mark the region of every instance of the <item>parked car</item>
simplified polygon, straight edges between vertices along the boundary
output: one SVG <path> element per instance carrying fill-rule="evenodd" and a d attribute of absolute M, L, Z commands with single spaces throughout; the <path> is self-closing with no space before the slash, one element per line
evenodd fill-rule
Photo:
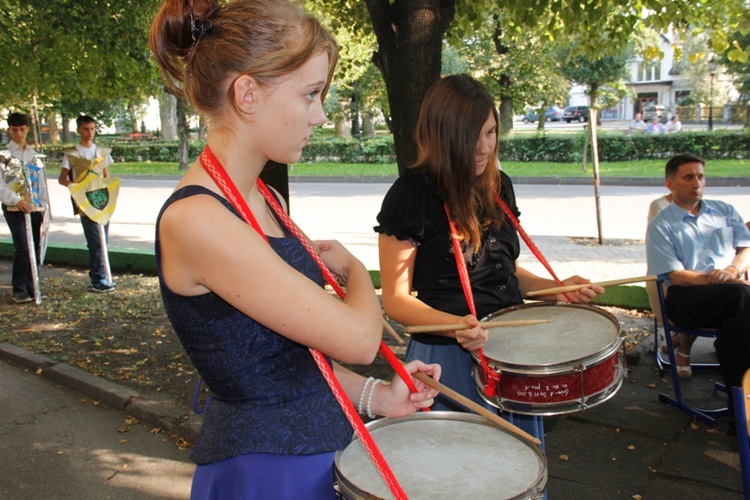
<path fill-rule="evenodd" d="M 589 110 L 588 106 L 569 106 L 564 109 L 563 114 L 563 118 L 568 124 L 572 121 L 577 121 L 581 123 L 587 122 L 589 119 Z"/>
<path fill-rule="evenodd" d="M 643 108 L 642 113 L 643 120 L 648 123 L 652 120 L 654 116 L 658 116 L 661 122 L 662 123 L 666 124 L 668 120 L 668 112 L 667 107 L 663 105 L 654 104 L 650 104 Z"/>
<path fill-rule="evenodd" d="M 547 107 L 545 114 L 545 122 L 558 121 L 562 121 L 562 109 L 555 107 Z M 531 123 L 535 122 L 539 119 L 538 114 L 536 111 L 531 110 L 525 114 L 522 121 L 525 123 Z"/>

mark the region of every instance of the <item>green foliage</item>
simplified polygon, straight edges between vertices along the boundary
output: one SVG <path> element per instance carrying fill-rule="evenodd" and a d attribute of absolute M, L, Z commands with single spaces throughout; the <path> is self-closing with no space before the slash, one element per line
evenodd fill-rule
<path fill-rule="evenodd" d="M 351 138 L 338 138 L 322 139 L 312 138 L 304 150 L 301 162 L 314 162 L 329 161 L 347 163 L 390 163 L 395 161 L 395 154 L 392 135 L 381 137 L 377 137 L 361 141 Z"/>
<path fill-rule="evenodd" d="M 617 162 L 640 159 L 667 159 L 679 152 L 690 151 L 706 159 L 733 158 L 750 159 L 750 133 L 717 131 L 711 132 L 691 132 L 655 135 L 648 134 L 628 135 L 618 133 L 614 134 L 600 134 L 598 142 L 599 160 L 610 162 Z M 573 135 L 519 135 L 510 139 L 502 138 L 500 145 L 500 156 L 503 161 L 544 161 L 568 163 L 581 163 L 584 137 L 582 133 Z"/>
<path fill-rule="evenodd" d="M 676 134 L 651 135 L 647 134 L 630 135 L 620 132 L 600 132 L 598 144 L 599 154 L 601 162 L 622 162 L 666 159 L 679 152 L 691 151 L 707 159 L 750 159 L 750 132 L 721 130 L 710 132 L 687 131 Z M 298 171 L 306 165 L 327 162 L 343 165 L 360 164 L 383 165 L 385 170 L 360 175 L 396 175 L 388 168 L 396 161 L 392 135 L 386 135 L 358 141 L 352 138 L 329 137 L 323 138 L 313 138 L 303 152 L 303 157 L 295 167 Z M 581 164 L 585 133 L 572 134 L 527 134 L 501 139 L 498 153 L 504 165 L 513 162 L 551 162 L 563 164 Z M 177 162 L 178 143 L 173 141 L 130 142 L 116 141 L 110 142 L 101 138 L 98 142 L 112 146 L 112 155 L 116 162 Z M 189 141 L 189 162 L 195 160 L 206 144 L 201 141 Z M 45 151 L 50 161 L 60 161 L 61 150 L 68 146 L 49 146 Z M 641 171 L 631 175 L 644 175 Z M 750 175 L 749 171 L 741 175 Z"/>
<path fill-rule="evenodd" d="M 58 102 L 77 103 L 84 98 L 96 101 L 124 100 L 128 102 L 139 102 L 155 92 L 157 78 L 148 47 L 148 29 L 159 0 L 120 0 L 116 2 L 97 0 L 82 2 L 70 0 L 4 0 L 2 4 L 0 20 L 0 66 L 3 70 L 3 76 L 0 80 L 0 105 L 28 108 L 35 95 L 42 106 Z M 94 115 L 98 110 L 85 110 Z"/>
<path fill-rule="evenodd" d="M 142 161 L 165 162 L 178 162 L 178 141 L 156 141 L 142 142 L 108 141 L 100 137 L 96 142 L 101 145 L 105 145 L 112 148 L 111 155 L 115 162 L 138 162 Z M 60 161 L 62 157 L 62 150 L 72 146 L 72 144 L 46 146 L 45 153 L 51 161 Z M 188 141 L 189 161 L 193 163 L 205 146 L 205 141 Z"/>

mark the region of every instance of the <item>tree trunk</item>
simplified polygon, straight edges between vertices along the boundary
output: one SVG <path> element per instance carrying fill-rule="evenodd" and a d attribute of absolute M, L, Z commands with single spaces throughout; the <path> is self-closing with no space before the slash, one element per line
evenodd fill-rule
<path fill-rule="evenodd" d="M 546 113 L 547 103 L 545 102 L 543 106 L 537 110 L 537 118 L 538 116 L 537 125 L 537 129 L 539 132 L 543 132 L 545 128 L 546 120 Z"/>
<path fill-rule="evenodd" d="M 499 124 L 499 135 L 509 137 L 513 136 L 513 106 L 512 83 L 510 76 L 504 73 L 499 76 L 497 81 L 500 89 Z M 493 17 L 494 26 L 493 37 L 493 42 L 495 47 L 496 53 L 500 56 L 506 55 L 510 49 L 502 43 L 502 27 L 499 20 L 499 16 L 496 13 Z"/>
<path fill-rule="evenodd" d="M 203 114 L 199 115 L 199 120 L 198 139 L 201 140 L 205 140 L 207 136 L 208 123 L 207 122 Z"/>
<path fill-rule="evenodd" d="M 65 115 L 61 115 L 62 133 L 62 142 L 66 144 L 71 142 L 70 123 L 71 119 Z"/>
<path fill-rule="evenodd" d="M 179 170 L 182 171 L 186 171 L 189 167 L 189 151 L 188 147 L 189 133 L 189 126 L 187 120 L 187 109 L 188 105 L 185 97 L 177 98 L 176 109 L 179 140 L 178 152 Z"/>
<path fill-rule="evenodd" d="M 334 123 L 334 133 L 336 137 L 351 137 L 351 122 L 347 120 L 339 120 Z"/>
<path fill-rule="evenodd" d="M 506 137 L 513 137 L 513 97 L 509 95 L 503 96 L 501 94 L 500 99 L 501 99 L 499 109 L 499 135 Z"/>
<path fill-rule="evenodd" d="M 139 131 L 138 121 L 137 114 L 137 108 L 134 102 L 130 101 L 128 105 L 130 112 L 131 123 L 130 124 L 131 132 L 136 133 Z"/>
<path fill-rule="evenodd" d="M 57 115 L 54 111 L 50 110 L 46 114 L 45 118 L 49 127 L 50 141 L 51 144 L 56 144 L 60 142 L 60 132 L 57 126 Z"/>
<path fill-rule="evenodd" d="M 165 140 L 177 140 L 177 112 L 176 107 L 177 105 L 175 96 L 167 92 L 162 88 L 158 96 L 160 121 L 161 127 L 161 138 Z"/>
<path fill-rule="evenodd" d="M 379 69 L 385 82 L 392 116 L 394 143 L 399 173 L 415 162 L 418 153 L 414 137 L 420 105 L 427 90 L 440 78 L 442 41 L 443 35 L 455 17 L 455 0 L 366 0 L 367 6 L 378 43 L 378 49 L 373 55 L 373 62 Z"/>
<path fill-rule="evenodd" d="M 375 131 L 374 118 L 373 113 L 369 110 L 365 110 L 362 114 L 362 123 L 363 137 L 368 138 L 374 137 L 376 133 Z"/>
<path fill-rule="evenodd" d="M 288 165 L 274 162 L 269 160 L 261 172 L 260 178 L 264 183 L 278 191 L 287 204 L 288 213 L 291 213 L 291 209 L 289 193 Z"/>

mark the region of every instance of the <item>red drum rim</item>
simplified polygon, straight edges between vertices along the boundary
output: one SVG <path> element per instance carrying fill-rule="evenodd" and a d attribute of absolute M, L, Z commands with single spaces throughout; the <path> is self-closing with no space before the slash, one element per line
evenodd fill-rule
<path fill-rule="evenodd" d="M 610 342 L 600 350 L 581 356 L 556 362 L 540 363 L 517 363 L 507 360 L 499 359 L 485 348 L 484 355 L 487 362 L 492 368 L 501 372 L 505 371 L 530 376 L 544 376 L 571 373 L 593 366 L 610 357 L 620 349 L 623 339 L 621 334 L 619 321 L 611 313 L 590 305 L 546 302 L 540 303 L 523 304 L 503 309 L 489 315 L 481 320 L 483 322 L 496 319 L 510 313 L 519 311 L 540 310 L 544 308 L 552 308 L 587 311 L 598 315 L 610 323 L 616 333 Z M 471 355 L 475 362 L 479 362 L 478 354 L 472 351 Z M 521 329 L 531 329 L 535 326 L 515 327 Z M 543 326 L 549 327 L 555 323 L 554 322 Z"/>

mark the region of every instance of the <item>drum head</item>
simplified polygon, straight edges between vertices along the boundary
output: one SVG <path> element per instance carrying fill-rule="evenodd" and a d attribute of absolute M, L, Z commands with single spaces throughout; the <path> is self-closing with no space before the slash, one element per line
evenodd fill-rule
<path fill-rule="evenodd" d="M 601 353 L 608 355 L 619 347 L 620 341 L 619 335 L 620 325 L 616 318 L 607 312 L 591 306 L 568 304 L 541 303 L 522 305 L 502 310 L 484 319 L 496 321 L 542 319 L 550 319 L 552 322 L 527 326 L 491 328 L 489 338 L 484 347 L 485 358 L 494 361 L 502 367 L 516 367 L 522 369 L 530 366 L 545 367 L 581 361 Z"/>
<path fill-rule="evenodd" d="M 371 434 L 409 499 L 508 498 L 536 498 L 543 489 L 547 478 L 545 457 L 538 447 L 475 415 L 455 412 L 425 412 L 397 419 L 381 419 L 368 424 Z M 359 441 L 355 439 L 345 450 L 337 453 L 335 461 L 336 475 L 345 498 L 394 498 Z"/>

